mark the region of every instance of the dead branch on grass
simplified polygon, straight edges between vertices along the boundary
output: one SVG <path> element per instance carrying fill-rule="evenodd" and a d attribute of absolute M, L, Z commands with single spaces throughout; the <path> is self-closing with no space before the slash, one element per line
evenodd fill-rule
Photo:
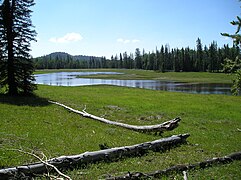
<path fill-rule="evenodd" d="M 30 156 L 33 156 L 34 157 L 42 163 L 44 164 L 47 170 L 47 177 L 49 177 L 57 179 L 59 179 L 55 176 L 51 176 L 49 173 L 49 169 L 48 169 L 49 167 L 55 170 L 57 173 L 58 174 L 65 179 L 70 180 L 72 179 L 68 176 L 64 174 L 55 166 L 49 163 L 48 164 L 48 160 L 46 156 L 42 151 L 41 154 L 44 157 L 42 158 L 41 158 L 37 155 L 33 153 L 28 152 L 18 149 L 9 149 L 13 151 L 17 151 L 21 153 L 26 154 Z M 44 159 L 46 160 L 43 160 Z"/>
<path fill-rule="evenodd" d="M 140 132 L 157 132 L 161 133 L 164 131 L 170 131 L 178 127 L 179 123 L 181 120 L 182 119 L 178 117 L 169 121 L 165 122 L 161 124 L 153 125 L 142 126 L 132 125 L 122 123 L 108 120 L 104 118 L 93 115 L 86 112 L 86 105 L 83 111 L 76 110 L 70 107 L 60 103 L 52 101 L 49 101 L 50 103 L 58 105 L 70 111 L 81 115 L 84 117 L 96 120 L 107 124 L 119 126 L 124 128 Z"/>
<path fill-rule="evenodd" d="M 130 146 L 126 146 L 113 148 L 102 150 L 90 152 L 86 152 L 78 155 L 64 156 L 59 157 L 55 158 L 45 161 L 42 160 L 37 156 L 31 153 L 25 153 L 33 156 L 37 158 L 40 162 L 35 163 L 16 167 L 3 169 L 0 169 L 0 177 L 7 179 L 17 174 L 24 174 L 28 175 L 41 174 L 48 172 L 48 167 L 54 168 L 59 174 L 64 175 L 57 169 L 66 169 L 74 167 L 82 166 L 86 166 L 87 164 L 94 163 L 102 161 L 115 161 L 125 157 L 139 156 L 145 154 L 150 150 L 155 151 L 164 151 L 181 144 L 186 142 L 186 139 L 191 135 L 187 134 L 181 134 L 179 135 L 174 135 L 170 137 L 160 139 L 153 141 L 143 143 Z"/>
<path fill-rule="evenodd" d="M 186 174 L 188 170 L 197 169 L 201 168 L 202 169 L 213 166 L 213 165 L 218 164 L 225 164 L 233 162 L 235 160 L 241 160 L 241 151 L 239 152 L 233 153 L 223 157 L 209 159 L 204 161 L 193 164 L 189 164 L 189 165 L 184 164 L 173 166 L 169 168 L 163 170 L 159 170 L 149 173 L 136 172 L 130 173 L 129 171 L 126 175 L 115 177 L 111 177 L 105 179 L 112 180 L 121 180 L 140 179 L 147 179 L 151 177 L 158 178 L 172 174 L 176 172 L 186 172 Z"/>

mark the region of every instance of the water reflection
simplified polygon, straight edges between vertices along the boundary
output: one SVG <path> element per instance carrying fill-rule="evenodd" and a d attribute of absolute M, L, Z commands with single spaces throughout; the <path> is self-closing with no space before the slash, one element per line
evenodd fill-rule
<path fill-rule="evenodd" d="M 43 84 L 57 86 L 74 86 L 95 85 L 99 85 L 103 84 L 108 85 L 112 85 L 129 87 L 142 88 L 156 90 L 160 90 L 178 92 L 192 93 L 205 94 L 225 94 L 229 95 L 231 94 L 230 90 L 231 84 L 209 83 L 183 83 L 171 81 L 149 80 L 114 80 L 100 79 L 78 78 L 75 77 L 79 75 L 83 76 L 87 75 L 104 74 L 121 74 L 114 72 L 60 72 L 58 73 L 40 74 L 35 76 L 37 84 Z"/>

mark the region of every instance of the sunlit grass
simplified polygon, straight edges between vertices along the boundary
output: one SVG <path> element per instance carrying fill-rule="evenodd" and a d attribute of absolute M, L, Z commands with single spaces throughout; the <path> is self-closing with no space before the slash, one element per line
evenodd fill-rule
<path fill-rule="evenodd" d="M 87 166 L 87 168 L 66 172 L 75 179 L 97 179 L 107 174 L 118 175 L 132 171 L 150 172 L 160 169 L 164 169 L 177 164 L 192 163 L 205 160 L 213 157 L 226 155 L 232 152 L 240 151 L 241 147 L 240 143 L 241 139 L 240 133 L 237 128 L 241 129 L 241 112 L 240 110 L 241 98 L 237 97 L 222 95 L 204 95 L 177 93 L 140 89 L 110 86 L 59 87 L 47 86 L 41 85 L 36 92 L 36 96 L 32 97 L 18 97 L 12 98 L 2 95 L 0 97 L 0 117 L 1 121 L 0 126 L 0 166 L 4 167 L 20 165 L 27 163 L 37 161 L 33 158 L 9 149 L 22 149 L 27 151 L 44 152 L 49 158 L 64 155 L 78 154 L 88 151 L 99 150 L 99 144 L 105 143 L 111 147 L 129 145 L 157 139 L 162 137 L 151 134 L 145 134 L 134 132 L 121 128 L 108 125 L 89 119 L 84 118 L 76 114 L 71 113 L 60 107 L 47 102 L 48 99 L 60 102 L 77 109 L 81 110 L 86 106 L 86 111 L 99 116 L 112 120 L 126 123 L 139 125 L 160 123 L 178 116 L 182 118 L 182 120 L 179 127 L 171 132 L 164 133 L 163 137 L 171 136 L 173 134 L 190 133 L 191 135 L 188 140 L 188 144 L 172 149 L 164 153 L 152 152 L 142 157 L 133 157 L 110 163 L 99 163 Z M 221 167 L 216 167 L 212 174 L 212 168 L 204 171 L 198 171 L 196 177 L 203 179 L 210 176 L 217 180 L 228 176 L 224 173 L 228 169 Z M 240 165 L 237 161 L 237 166 L 228 165 L 230 172 L 229 177 L 240 177 Z M 219 169 L 223 172 L 219 176 Z M 209 175 L 205 176 L 207 170 Z"/>

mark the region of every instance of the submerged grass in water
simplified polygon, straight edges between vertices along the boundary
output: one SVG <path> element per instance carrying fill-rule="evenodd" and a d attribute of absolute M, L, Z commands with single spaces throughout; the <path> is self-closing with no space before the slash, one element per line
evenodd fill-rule
<path fill-rule="evenodd" d="M 55 72 L 108 72 L 116 72 L 121 73 L 123 74 L 111 75 L 104 75 L 102 74 L 86 76 L 78 76 L 81 78 L 89 78 L 106 79 L 110 79 L 131 80 L 166 80 L 171 81 L 188 82 L 209 83 L 232 83 L 232 77 L 229 75 L 223 73 L 219 73 L 197 72 L 170 72 L 162 73 L 148 70 L 124 69 L 62 69 L 58 70 L 39 70 L 35 72 L 35 74 L 39 74 Z"/>
<path fill-rule="evenodd" d="M 134 157 L 110 163 L 101 163 L 89 165 L 85 168 L 67 172 L 74 179 L 97 179 L 103 177 L 107 174 L 118 175 L 131 171 L 151 172 L 160 169 L 164 169 L 177 164 L 193 163 L 204 160 L 229 154 L 232 152 L 240 151 L 241 147 L 240 143 L 241 139 L 240 133 L 237 129 L 241 129 L 241 112 L 240 110 L 241 98 L 222 95 L 204 95 L 177 93 L 121 87 L 107 86 L 61 87 L 45 86 L 41 85 L 36 92 L 36 96 L 32 97 L 18 97 L 12 98 L 0 95 L 0 115 L 1 119 L 0 130 L 0 167 L 14 166 L 37 161 L 36 159 L 8 149 L 22 149 L 26 151 L 33 151 L 38 154 L 41 150 L 49 158 L 64 155 L 78 154 L 88 151 L 92 151 L 99 150 L 99 144 L 106 144 L 111 147 L 115 147 L 135 144 L 162 138 L 153 134 L 144 134 L 130 131 L 122 128 L 104 124 L 93 120 L 84 118 L 76 114 L 71 113 L 60 107 L 47 102 L 48 99 L 65 104 L 76 109 L 83 110 L 86 104 L 86 111 L 93 114 L 104 117 L 108 119 L 125 123 L 140 125 L 161 123 L 165 121 L 180 116 L 182 120 L 179 127 L 173 131 L 164 133 L 163 137 L 171 136 L 172 134 L 189 133 L 192 135 L 188 138 L 188 144 L 172 149 L 164 153 L 155 152 L 151 152 L 143 157 Z M 217 167 L 202 171 L 194 172 L 192 176 L 202 179 L 212 178 L 216 179 L 227 178 L 241 178 L 240 162 L 235 162 L 234 164 Z"/>

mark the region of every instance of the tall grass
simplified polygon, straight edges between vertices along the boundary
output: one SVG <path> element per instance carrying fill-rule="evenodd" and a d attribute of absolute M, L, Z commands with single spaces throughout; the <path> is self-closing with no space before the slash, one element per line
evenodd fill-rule
<path fill-rule="evenodd" d="M 232 152 L 240 151 L 241 147 L 241 137 L 238 128 L 241 129 L 241 112 L 240 107 L 241 101 L 241 97 L 237 97 L 222 95 L 204 95 L 177 93 L 169 92 L 110 86 L 57 87 L 40 85 L 34 97 L 16 97 L 12 98 L 4 95 L 0 95 L 0 167 L 14 166 L 37 161 L 30 157 L 11 150 L 12 149 L 22 149 L 28 151 L 34 151 L 35 153 L 44 152 L 49 158 L 64 155 L 78 154 L 87 151 L 99 150 L 99 144 L 106 144 L 111 147 L 130 145 L 147 141 L 154 140 L 162 137 L 152 134 L 146 134 L 134 132 L 118 127 L 108 125 L 89 119 L 84 118 L 76 114 L 71 113 L 60 107 L 52 104 L 49 104 L 47 100 L 52 100 L 60 102 L 77 109 L 81 110 L 86 106 L 86 111 L 112 120 L 126 123 L 139 125 L 160 123 L 178 116 L 182 118 L 182 120 L 179 127 L 171 132 L 164 133 L 163 138 L 174 134 L 187 133 L 191 134 L 187 144 L 176 148 L 164 153 L 155 152 L 151 152 L 143 157 L 135 157 L 110 163 L 101 163 L 90 165 L 84 169 L 78 169 L 74 171 L 70 171 L 67 173 L 75 179 L 97 179 L 102 177 L 106 174 L 120 174 L 130 171 L 138 171 L 147 172 L 166 168 L 173 165 L 183 163 L 193 163 L 217 156 L 223 156 Z M 240 178 L 240 162 L 235 162 L 236 165 L 228 167 L 230 174 L 225 173 L 227 168 L 217 167 L 213 174 L 209 171 L 210 176 L 220 178 L 227 177 L 232 179 L 232 177 Z M 202 177 L 207 171 L 198 171 L 198 177 Z"/>

